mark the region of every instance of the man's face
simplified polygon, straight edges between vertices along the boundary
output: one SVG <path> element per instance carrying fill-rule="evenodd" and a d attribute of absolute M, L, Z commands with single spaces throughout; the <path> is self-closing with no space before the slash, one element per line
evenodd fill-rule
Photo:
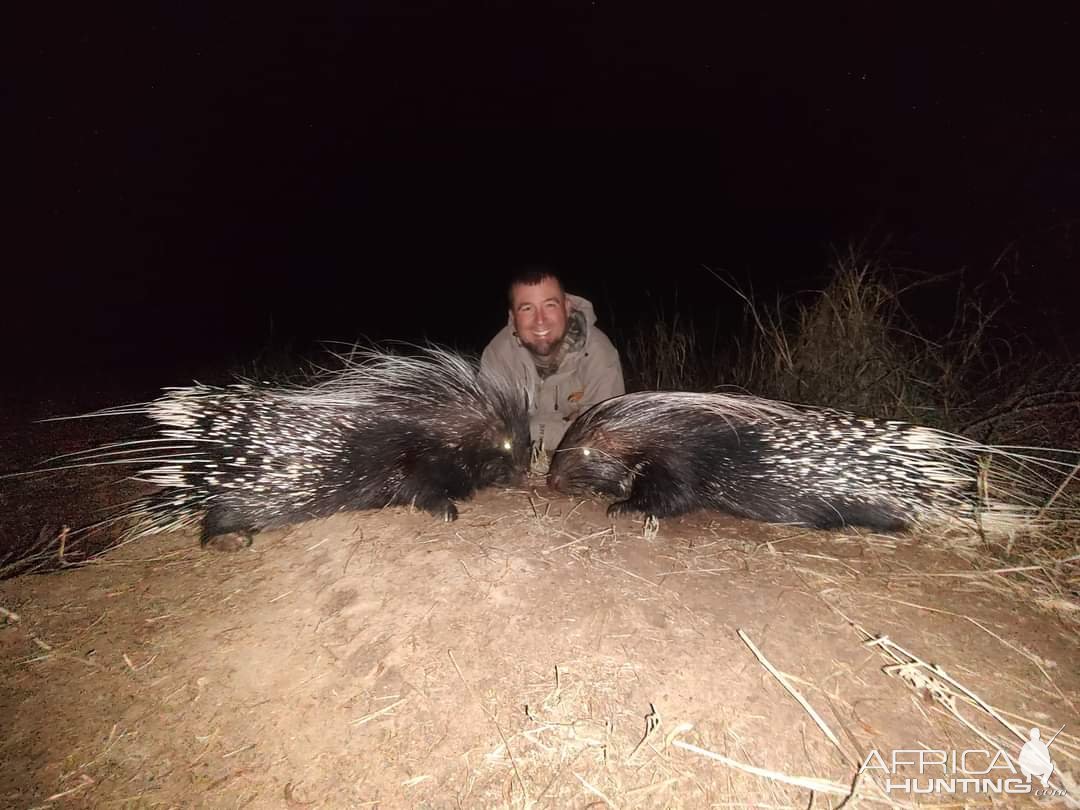
<path fill-rule="evenodd" d="M 531 285 L 517 284 L 513 286 L 511 311 L 515 330 L 522 343 L 537 356 L 546 357 L 557 348 L 566 332 L 569 309 L 569 302 L 556 279 L 545 278 L 539 284 Z"/>

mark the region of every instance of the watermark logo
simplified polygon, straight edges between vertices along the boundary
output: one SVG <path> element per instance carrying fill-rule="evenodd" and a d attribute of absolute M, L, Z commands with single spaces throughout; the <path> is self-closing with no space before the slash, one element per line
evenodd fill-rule
<path fill-rule="evenodd" d="M 860 772 L 870 772 L 881 781 L 887 793 L 936 794 L 1029 795 L 1048 798 L 1067 795 L 1063 789 L 1050 784 L 1050 778 L 1055 769 L 1049 749 L 1064 728 L 1064 725 L 1047 741 L 1043 743 L 1039 729 L 1033 727 L 1015 759 L 1003 750 L 969 749 L 949 751 L 919 748 L 894 750 L 886 757 L 876 750 L 870 751 L 860 767 Z"/>
<path fill-rule="evenodd" d="M 1040 732 L 1038 728 L 1031 728 L 1029 736 L 1029 740 L 1023 745 L 1018 758 L 1021 771 L 1031 782 L 1032 777 L 1039 778 L 1043 787 L 1047 787 L 1049 778 L 1055 768 L 1049 753 L 1049 746 L 1056 739 L 1057 734 L 1047 743 L 1043 743 L 1040 739 Z"/>

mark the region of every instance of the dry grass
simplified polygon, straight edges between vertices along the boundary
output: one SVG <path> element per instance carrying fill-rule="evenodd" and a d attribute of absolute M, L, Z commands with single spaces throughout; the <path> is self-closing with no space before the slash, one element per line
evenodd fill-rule
<path fill-rule="evenodd" d="M 769 398 L 838 408 L 869 416 L 900 419 L 963 433 L 986 443 L 1080 448 L 1080 364 L 1048 360 L 1021 335 L 1007 333 L 1001 319 L 1012 302 L 984 285 L 968 289 L 960 275 L 929 276 L 896 266 L 854 245 L 835 255 L 829 267 L 830 281 L 821 289 L 782 296 L 770 305 L 714 270 L 704 270 L 716 279 L 717 297 L 736 295 L 744 304 L 744 329 L 732 336 L 704 335 L 698 325 L 677 311 L 658 310 L 655 317 L 618 336 L 630 389 L 706 391 L 728 386 Z M 933 329 L 915 312 L 935 309 Z M 957 302 L 951 307 L 941 307 L 941 300 Z"/>
<path fill-rule="evenodd" d="M 984 314 L 973 304 L 958 308 L 952 325 L 936 342 L 924 337 L 906 310 L 903 299 L 918 286 L 929 286 L 941 280 L 901 281 L 889 267 L 851 251 L 835 259 L 828 287 L 804 299 L 778 300 L 772 308 L 766 308 L 749 293 L 727 284 L 744 301 L 753 328 L 733 370 L 734 383 L 771 397 L 834 407 L 868 415 L 896 418 L 949 429 L 957 425 L 956 415 L 969 407 L 966 383 L 995 312 Z"/>

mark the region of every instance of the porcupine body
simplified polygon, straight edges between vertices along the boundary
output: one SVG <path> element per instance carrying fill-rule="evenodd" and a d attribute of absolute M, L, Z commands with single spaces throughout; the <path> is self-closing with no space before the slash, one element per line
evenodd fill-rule
<path fill-rule="evenodd" d="M 1040 457 L 1029 449 L 986 446 L 957 435 L 904 422 L 865 418 L 835 410 L 787 404 L 750 396 L 680 392 L 636 392 L 595 405 L 573 423 L 554 454 L 548 475 L 551 488 L 573 494 L 593 494 L 614 499 L 607 512 L 611 516 L 637 511 L 655 519 L 710 509 L 749 519 L 824 529 L 855 525 L 882 531 L 899 531 L 924 526 L 966 526 L 992 533 L 1015 530 L 1039 512 L 1040 500 L 1054 491 L 1054 478 L 1062 479 L 1072 465 Z"/>
<path fill-rule="evenodd" d="M 509 381 L 484 373 L 460 354 L 429 346 L 413 357 L 372 350 L 349 357 L 344 368 L 306 386 L 286 387 L 248 383 L 217 387 L 199 385 L 169 390 L 152 402 L 100 411 L 97 415 L 143 413 L 152 421 L 156 435 L 79 454 L 66 460 L 69 465 L 133 464 L 140 470 L 133 478 L 160 486 L 158 491 L 127 505 L 108 522 L 125 521 L 123 540 L 201 524 L 201 544 L 230 550 L 249 545 L 257 532 L 339 512 L 409 504 L 448 522 L 458 517 L 455 501 L 470 498 L 479 488 L 520 482 L 528 465 L 529 431 L 525 399 Z"/>

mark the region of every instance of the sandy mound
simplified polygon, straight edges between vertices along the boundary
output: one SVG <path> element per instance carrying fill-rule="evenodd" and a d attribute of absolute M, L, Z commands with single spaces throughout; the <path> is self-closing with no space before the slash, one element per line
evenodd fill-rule
<path fill-rule="evenodd" d="M 941 704 L 952 696 L 957 713 L 1015 756 L 1033 724 L 1048 738 L 1064 724 L 1050 751 L 1058 768 L 1050 785 L 1074 787 L 1080 753 L 1080 666 L 1076 625 L 995 574 L 943 576 L 973 571 L 965 555 L 910 538 L 800 531 L 702 515 L 664 523 L 658 536 L 647 540 L 636 522 L 605 520 L 601 506 L 522 492 L 490 492 L 462 506 L 462 519 L 451 525 L 400 509 L 339 516 L 260 536 L 252 550 L 232 555 L 201 551 L 192 536 L 156 537 L 121 547 L 87 568 L 0 582 L 0 605 L 15 614 L 0 631 L 4 654 L 1 804 L 6 807 L 655 807 L 808 806 L 809 790 L 781 779 L 822 779 L 816 806 L 837 806 L 872 750 L 988 748 Z M 932 662 L 1015 727 L 1015 735 L 923 666 L 889 674 L 890 650 Z M 856 780 L 863 801 L 879 805 L 881 772 Z M 770 664 L 821 718 L 822 727 L 769 670 Z M 881 635 L 902 648 L 865 643 Z"/>

